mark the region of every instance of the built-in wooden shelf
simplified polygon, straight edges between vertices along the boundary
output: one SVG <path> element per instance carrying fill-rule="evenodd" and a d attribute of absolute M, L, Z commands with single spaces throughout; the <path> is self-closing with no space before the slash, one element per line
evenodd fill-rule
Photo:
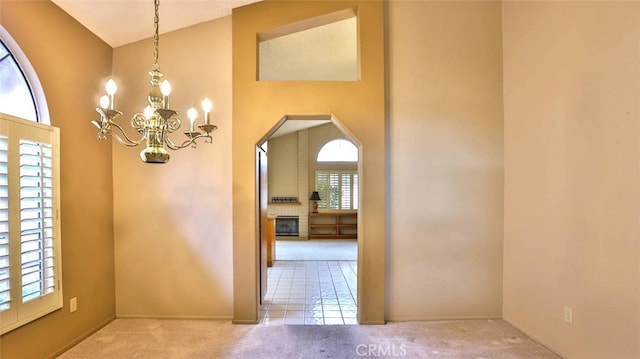
<path fill-rule="evenodd" d="M 309 239 L 357 239 L 357 212 L 321 212 L 317 213 L 309 213 Z"/>

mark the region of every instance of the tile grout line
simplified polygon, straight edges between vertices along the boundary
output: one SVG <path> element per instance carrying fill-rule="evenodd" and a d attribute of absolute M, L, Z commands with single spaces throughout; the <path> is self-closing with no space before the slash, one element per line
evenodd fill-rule
<path fill-rule="evenodd" d="M 326 311 L 327 306 L 336 306 L 341 318 L 330 318 L 330 322 L 334 319 L 340 319 L 342 326 L 355 319 L 350 317 L 345 321 L 344 313 L 346 305 L 352 306 L 357 303 L 353 291 L 353 281 L 348 279 L 349 275 L 355 273 L 351 261 L 291 261 L 284 264 L 276 262 L 276 266 L 269 268 L 268 277 L 268 283 L 275 285 L 275 289 L 268 289 L 264 304 L 259 308 L 262 313 L 260 322 L 267 324 L 272 323 L 318 325 L 327 323 Z M 311 296 L 318 296 L 319 306 L 317 313 L 321 314 L 321 319 L 316 315 L 309 316 L 309 304 Z M 304 296 L 300 298 L 298 292 L 302 292 L 304 287 Z M 273 305 L 282 306 L 282 308 L 274 309 Z M 315 288 L 310 291 L 310 283 Z M 347 296 L 340 296 L 347 292 Z M 319 319 L 323 320 L 319 324 Z"/>

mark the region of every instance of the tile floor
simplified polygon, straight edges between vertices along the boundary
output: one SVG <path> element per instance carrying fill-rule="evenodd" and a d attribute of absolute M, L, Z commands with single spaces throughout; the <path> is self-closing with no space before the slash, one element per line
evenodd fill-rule
<path fill-rule="evenodd" d="M 266 324 L 332 325 L 357 324 L 357 261 L 276 261 L 273 267 L 268 268 L 268 277 L 267 290 L 264 302 L 260 307 L 260 322 Z"/>

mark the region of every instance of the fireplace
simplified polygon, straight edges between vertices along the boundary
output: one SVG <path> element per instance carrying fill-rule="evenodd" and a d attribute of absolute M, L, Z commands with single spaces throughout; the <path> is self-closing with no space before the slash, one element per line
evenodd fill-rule
<path fill-rule="evenodd" d="M 276 236 L 299 236 L 299 216 L 277 216 L 275 220 L 275 228 Z"/>

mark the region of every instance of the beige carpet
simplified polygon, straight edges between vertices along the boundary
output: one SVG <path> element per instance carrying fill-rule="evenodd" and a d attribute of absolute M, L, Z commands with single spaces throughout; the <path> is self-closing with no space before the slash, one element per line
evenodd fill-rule
<path fill-rule="evenodd" d="M 250 325 L 234 325 L 226 321 L 207 321 L 136 319 L 117 319 L 61 356 L 65 359 L 82 358 L 184 358 L 275 359 L 302 358 L 306 359 L 403 357 L 408 358 L 487 358 L 504 359 L 529 358 L 542 359 L 559 357 L 535 342 L 502 320 L 475 320 L 391 323 L 384 325 L 358 326 Z"/>
<path fill-rule="evenodd" d="M 357 240 L 302 240 L 276 239 L 276 260 L 357 260 Z"/>

